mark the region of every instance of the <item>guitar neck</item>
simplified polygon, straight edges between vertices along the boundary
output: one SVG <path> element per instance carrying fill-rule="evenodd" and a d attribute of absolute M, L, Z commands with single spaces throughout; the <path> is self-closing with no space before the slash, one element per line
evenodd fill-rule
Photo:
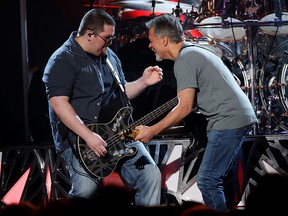
<path fill-rule="evenodd" d="M 130 124 L 130 128 L 133 128 L 137 126 L 138 125 L 146 125 L 157 118 L 161 115 L 163 114 L 177 105 L 178 101 L 178 97 L 176 96 L 169 101 L 165 103 L 151 112 L 147 114 L 141 118 L 139 119 L 131 125 Z"/>

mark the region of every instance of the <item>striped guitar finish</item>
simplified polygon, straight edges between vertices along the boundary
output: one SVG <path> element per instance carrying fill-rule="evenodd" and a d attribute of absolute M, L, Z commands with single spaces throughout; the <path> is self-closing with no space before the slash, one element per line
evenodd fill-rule
<path fill-rule="evenodd" d="M 98 134 L 106 141 L 107 145 L 107 154 L 103 157 L 98 157 L 88 146 L 82 138 L 78 136 L 76 146 L 77 151 L 80 157 L 81 163 L 83 167 L 91 176 L 99 178 L 103 178 L 109 176 L 115 169 L 119 161 L 124 158 L 128 159 L 129 158 L 134 156 L 137 152 L 137 148 L 129 148 L 125 146 L 125 142 L 133 140 L 137 135 L 135 127 L 139 125 L 146 125 L 157 118 L 177 105 L 178 101 L 178 97 L 174 97 L 174 98 L 170 100 L 135 122 L 129 125 L 126 125 L 132 117 L 132 109 L 128 107 L 121 108 L 111 121 L 107 123 L 99 123 L 91 124 L 87 125 L 92 131 Z"/>

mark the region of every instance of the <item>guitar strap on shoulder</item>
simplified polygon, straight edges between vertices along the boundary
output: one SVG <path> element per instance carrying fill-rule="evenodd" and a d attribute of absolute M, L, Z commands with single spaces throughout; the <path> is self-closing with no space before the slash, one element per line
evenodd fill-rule
<path fill-rule="evenodd" d="M 204 49 L 213 53 L 214 54 L 215 54 L 212 50 L 200 44 L 194 44 L 186 43 L 188 44 L 184 44 L 179 51 L 179 53 L 185 48 L 195 46 L 193 47 L 198 47 Z"/>
<path fill-rule="evenodd" d="M 185 48 L 193 46 L 196 46 L 193 44 L 187 44 L 183 45 L 179 51 L 179 53 Z"/>
<path fill-rule="evenodd" d="M 112 64 L 108 58 L 107 56 L 106 58 L 106 62 L 114 78 L 118 84 L 122 92 L 125 92 L 124 88 L 120 80 L 118 71 L 115 70 Z"/>
<path fill-rule="evenodd" d="M 121 95 L 124 95 L 129 106 L 132 108 L 132 107 L 125 91 L 124 87 L 121 82 L 118 71 L 115 70 L 112 64 L 108 58 L 107 56 L 106 59 L 106 63 L 108 66 L 112 75 L 119 86 L 123 94 Z"/>

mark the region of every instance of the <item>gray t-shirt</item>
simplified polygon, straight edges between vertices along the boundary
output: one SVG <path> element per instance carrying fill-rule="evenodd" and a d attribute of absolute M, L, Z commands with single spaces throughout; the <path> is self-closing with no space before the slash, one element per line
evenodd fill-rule
<path fill-rule="evenodd" d="M 207 130 L 219 130 L 240 128 L 257 122 L 257 119 L 251 103 L 248 97 L 238 85 L 231 72 L 223 62 L 221 58 L 213 53 L 209 50 L 196 46 L 189 46 L 182 49 L 174 65 L 174 72 L 177 82 L 177 92 L 178 92 L 186 88 L 196 88 L 196 97 L 195 102 L 201 113 L 206 116 L 208 121 Z"/>

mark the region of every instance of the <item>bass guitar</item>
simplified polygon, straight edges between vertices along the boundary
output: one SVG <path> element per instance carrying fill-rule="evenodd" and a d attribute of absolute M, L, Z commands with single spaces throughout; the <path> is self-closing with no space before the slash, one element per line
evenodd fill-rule
<path fill-rule="evenodd" d="M 98 157 L 88 146 L 83 139 L 79 136 L 77 137 L 76 148 L 78 154 L 80 158 L 80 161 L 85 171 L 93 177 L 102 178 L 109 176 L 115 169 L 118 163 L 121 159 L 133 157 L 137 153 L 137 149 L 134 147 L 130 148 L 125 146 L 125 142 L 133 140 L 137 135 L 135 127 L 139 125 L 146 125 L 157 118 L 177 105 L 178 101 L 178 97 L 174 97 L 174 98 L 170 100 L 138 120 L 128 126 L 127 123 L 132 117 L 132 109 L 128 107 L 121 108 L 110 122 L 106 123 L 98 123 L 86 125 L 90 128 L 89 129 L 98 134 L 106 141 L 107 145 L 107 154 L 103 157 Z"/>

